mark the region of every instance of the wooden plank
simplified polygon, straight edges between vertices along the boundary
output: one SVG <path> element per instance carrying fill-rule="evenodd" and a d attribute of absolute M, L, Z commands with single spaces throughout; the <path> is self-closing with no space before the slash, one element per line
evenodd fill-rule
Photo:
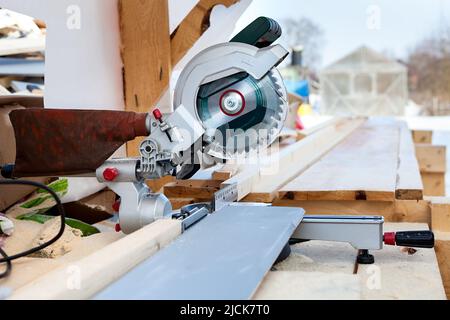
<path fill-rule="evenodd" d="M 168 87 L 171 73 L 171 62 L 168 5 L 167 0 L 142 1 L 138 0 L 119 0 L 120 26 L 122 46 L 121 51 L 123 62 L 124 87 L 126 110 L 138 112 L 149 112 L 155 105 L 164 91 Z M 138 156 L 139 145 L 142 139 L 137 139 L 127 144 L 127 156 Z M 167 112 L 171 110 L 161 110 Z"/>
<path fill-rule="evenodd" d="M 172 66 L 175 66 L 206 30 L 209 28 L 210 24 L 209 18 L 212 10 L 215 5 L 221 4 L 228 7 L 240 0 L 200 0 L 198 4 L 193 8 L 172 34 L 170 43 L 171 47 L 171 62 Z"/>
<path fill-rule="evenodd" d="M 431 211 L 429 201 L 423 200 L 418 201 L 414 200 L 396 200 L 391 202 L 385 201 L 319 201 L 309 200 L 305 201 L 287 200 L 276 200 L 272 204 L 276 206 L 302 207 L 306 212 L 306 214 L 317 215 L 380 215 L 384 217 L 385 221 L 394 222 L 418 222 L 431 224 Z"/>
<path fill-rule="evenodd" d="M 173 210 L 176 210 L 180 209 L 185 206 L 188 205 L 196 203 L 202 202 L 202 199 L 188 198 L 171 198 L 170 200 L 172 207 Z"/>
<path fill-rule="evenodd" d="M 322 122 L 312 127 L 297 131 L 298 137 L 299 140 L 303 139 L 329 126 L 334 125 L 340 121 L 341 119 L 337 117 L 334 117 L 330 119 Z"/>
<path fill-rule="evenodd" d="M 299 176 L 279 190 L 280 198 L 296 200 L 359 200 L 382 201 L 393 201 L 395 197 L 395 191 L 396 187 L 400 131 L 396 125 L 387 124 L 374 120 L 369 120 L 321 159 Z"/>
<path fill-rule="evenodd" d="M 121 276 L 168 244 L 181 233 L 181 222 L 176 220 L 159 220 L 109 245 L 98 251 L 70 264 L 62 266 L 38 278 L 14 292 L 10 299 L 17 300 L 39 299 L 48 300 L 71 299 L 88 299 Z M 71 273 L 80 278 L 73 278 L 73 285 L 79 284 L 79 288 L 71 290 L 69 285 Z"/>
<path fill-rule="evenodd" d="M 39 52 L 45 50 L 45 37 L 36 38 L 32 38 L 28 37 L 29 38 L 9 39 L 2 39 L 0 43 L 0 56 L 14 55 L 28 53 Z"/>
<path fill-rule="evenodd" d="M 165 185 L 163 189 L 166 196 L 170 198 L 191 198 L 207 200 L 211 200 L 216 192 L 220 189 L 221 181 L 209 180 L 186 180 L 182 181 L 178 181 L 171 183 Z"/>
<path fill-rule="evenodd" d="M 424 172 L 426 173 L 421 173 L 423 185 L 424 185 L 424 196 L 445 196 L 446 194 L 445 183 L 445 173 L 430 173 Z"/>
<path fill-rule="evenodd" d="M 414 143 L 421 144 L 431 144 L 432 142 L 432 137 L 433 131 L 429 130 L 414 130 L 412 131 L 412 135 L 414 142 Z"/>
<path fill-rule="evenodd" d="M 450 299 L 450 232 L 435 232 L 435 250 L 444 287 L 446 293 L 447 299 Z"/>
<path fill-rule="evenodd" d="M 446 232 L 450 232 L 450 198 L 446 197 L 430 197 L 431 213 L 431 227 L 433 231 Z"/>
<path fill-rule="evenodd" d="M 399 159 L 397 173 L 396 195 L 396 199 L 411 200 L 419 200 L 423 199 L 423 186 L 418 163 L 415 154 L 415 149 L 410 130 L 407 126 L 406 122 L 399 122 L 400 132 Z"/>
<path fill-rule="evenodd" d="M 219 169 L 215 170 L 212 174 L 212 179 L 215 180 L 221 181 L 225 181 L 229 179 L 237 173 L 238 169 L 238 164 L 228 163 Z"/>
<path fill-rule="evenodd" d="M 421 172 L 426 172 L 439 173 L 446 172 L 446 146 L 423 144 L 416 144 L 416 154 L 419 165 Z"/>
<path fill-rule="evenodd" d="M 164 176 L 163 178 L 157 179 L 147 180 L 146 183 L 149 188 L 154 192 L 162 192 L 162 189 L 165 185 L 176 181 L 176 178 L 172 176 Z"/>
<path fill-rule="evenodd" d="M 306 169 L 328 152 L 357 128 L 364 123 L 365 119 L 342 119 L 341 121 L 320 131 L 309 138 L 301 140 L 294 144 L 284 147 L 279 153 L 274 153 L 269 157 L 261 159 L 259 165 L 249 165 L 232 178 L 224 182 L 224 186 L 237 183 L 238 187 L 239 200 L 245 197 L 247 201 L 271 202 L 276 198 L 279 188 L 288 182 Z"/>

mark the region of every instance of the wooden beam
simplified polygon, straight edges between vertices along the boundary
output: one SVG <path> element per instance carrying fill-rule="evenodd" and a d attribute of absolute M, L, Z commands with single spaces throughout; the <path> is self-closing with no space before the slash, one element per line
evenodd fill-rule
<path fill-rule="evenodd" d="M 154 0 L 150 1 L 134 0 L 120 0 L 119 5 L 121 38 L 122 44 L 122 56 L 124 67 L 124 85 L 126 110 L 138 112 L 149 112 L 155 105 L 169 84 L 171 69 L 171 56 L 169 27 L 168 4 L 167 0 Z M 138 148 L 142 139 L 138 139 L 127 144 L 127 156 L 138 156 Z M 170 110 L 161 110 L 165 112 Z"/>
<path fill-rule="evenodd" d="M 438 173 L 446 172 L 446 146 L 423 144 L 416 144 L 416 154 L 419 165 L 421 172 L 425 172 Z"/>
<path fill-rule="evenodd" d="M 444 287 L 447 297 L 447 299 L 450 299 L 450 232 L 435 232 L 435 250 Z"/>
<path fill-rule="evenodd" d="M 341 143 L 299 176 L 280 189 L 279 196 L 284 199 L 301 200 L 349 200 L 393 201 L 395 197 L 395 192 L 397 176 L 399 136 L 399 130 L 398 125 L 371 119 L 353 132 Z"/>
<path fill-rule="evenodd" d="M 430 197 L 431 207 L 431 228 L 433 231 L 446 232 L 450 232 L 450 198 L 442 197 Z"/>
<path fill-rule="evenodd" d="M 284 148 L 278 153 L 276 153 L 265 159 L 261 159 L 260 164 L 256 165 L 249 165 L 235 176 L 223 183 L 223 187 L 237 182 L 238 188 L 238 196 L 240 200 L 246 197 L 246 200 L 251 201 L 272 202 L 276 197 L 279 189 L 285 184 L 309 167 L 344 139 L 356 129 L 364 123 L 365 119 L 343 119 L 338 123 L 334 124 L 321 130 L 309 138 L 304 139 Z"/>
<path fill-rule="evenodd" d="M 76 262 L 58 268 L 46 274 L 14 292 L 10 299 L 19 300 L 39 299 L 46 300 L 77 299 L 88 299 L 113 282 L 140 263 L 174 240 L 181 232 L 181 222 L 177 220 L 159 220 L 131 234 Z M 70 289 L 69 284 L 71 272 L 80 278 L 74 279 L 74 285 L 80 284 L 80 288 Z"/>
<path fill-rule="evenodd" d="M 213 197 L 215 192 L 219 190 L 221 185 L 222 181 L 208 180 L 184 180 L 182 181 L 178 181 L 171 183 L 165 185 L 163 189 L 166 196 L 171 199 L 176 198 L 192 198 L 206 200 L 211 200 Z"/>
<path fill-rule="evenodd" d="M 418 163 L 415 153 L 415 149 L 411 133 L 406 123 L 402 121 L 403 122 L 399 122 L 400 132 L 399 155 L 399 159 L 397 173 L 396 195 L 396 199 L 411 200 L 419 200 L 423 199 L 423 186 Z"/>
<path fill-rule="evenodd" d="M 179 62 L 200 37 L 210 26 L 210 15 L 214 6 L 221 4 L 228 7 L 240 0 L 200 0 L 198 4 L 194 7 L 181 23 L 171 36 L 171 63 L 173 67 Z"/>
<path fill-rule="evenodd" d="M 225 181 L 229 179 L 237 173 L 238 169 L 238 164 L 228 163 L 219 169 L 215 170 L 212 174 L 212 179 L 215 180 L 221 181 Z"/>
<path fill-rule="evenodd" d="M 431 144 L 432 142 L 432 136 L 433 132 L 430 130 L 414 130 L 412 131 L 412 135 L 414 142 L 414 143 L 421 144 Z"/>
<path fill-rule="evenodd" d="M 445 196 L 446 194 L 445 179 L 445 173 L 434 173 L 422 172 L 421 174 L 422 180 L 424 187 L 424 196 Z"/>
<path fill-rule="evenodd" d="M 162 192 L 162 190 L 165 185 L 176 181 L 176 178 L 172 176 L 164 176 L 164 177 L 157 179 L 147 180 L 146 183 L 149 188 L 154 192 Z"/>

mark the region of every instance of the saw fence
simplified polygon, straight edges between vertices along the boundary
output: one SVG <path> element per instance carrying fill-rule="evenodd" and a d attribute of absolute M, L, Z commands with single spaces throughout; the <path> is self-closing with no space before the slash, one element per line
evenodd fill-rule
<path fill-rule="evenodd" d="M 239 165 L 227 164 L 199 173 L 197 180 L 181 181 L 154 181 L 149 184 L 154 189 L 162 189 L 166 196 L 170 198 L 175 208 L 197 202 L 208 201 L 217 190 L 234 183 L 238 185 L 240 201 L 271 203 L 276 206 L 291 206 L 304 208 L 308 214 L 369 215 L 382 215 L 387 222 L 418 223 L 425 223 L 431 226 L 439 239 L 436 251 L 440 263 L 442 276 L 446 282 L 447 294 L 449 290 L 448 282 L 450 278 L 448 271 L 449 251 L 443 248 L 448 245 L 449 236 L 440 232 L 450 232 L 450 202 L 440 196 L 445 196 L 445 147 L 431 144 L 431 131 L 410 131 L 405 122 L 391 118 L 385 119 L 340 118 L 328 121 L 321 125 L 303 132 L 290 143 L 279 143 L 279 150 L 276 154 L 261 160 L 259 165 Z"/>

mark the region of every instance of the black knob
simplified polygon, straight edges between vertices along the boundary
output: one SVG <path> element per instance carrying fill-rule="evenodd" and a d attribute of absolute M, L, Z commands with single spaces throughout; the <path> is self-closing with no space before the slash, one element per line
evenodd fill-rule
<path fill-rule="evenodd" d="M 396 232 L 395 237 L 395 241 L 397 246 L 402 246 L 422 248 L 434 248 L 434 236 L 433 232 L 429 231 L 404 231 L 402 232 Z"/>
<path fill-rule="evenodd" d="M 11 179 L 13 178 L 14 164 L 7 164 L 0 167 L 0 172 L 1 176 L 2 176 L 7 179 Z"/>

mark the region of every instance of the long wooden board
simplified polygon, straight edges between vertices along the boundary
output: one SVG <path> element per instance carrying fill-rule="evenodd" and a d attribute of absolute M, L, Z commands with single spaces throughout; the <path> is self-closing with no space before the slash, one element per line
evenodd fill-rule
<path fill-rule="evenodd" d="M 74 261 L 68 265 L 64 265 L 32 281 L 28 284 L 15 291 L 9 299 L 16 300 L 39 299 L 47 300 L 72 299 L 87 299 L 117 279 L 147 258 L 151 256 L 181 234 L 181 222 L 177 220 L 159 220 L 151 224 L 77 261 Z"/>
<path fill-rule="evenodd" d="M 371 119 L 355 131 L 347 138 L 321 159 L 299 176 L 280 190 L 280 197 L 285 199 L 302 200 L 357 200 L 390 201 L 395 200 L 400 134 L 398 126 Z"/>
<path fill-rule="evenodd" d="M 309 137 L 284 148 L 278 153 L 273 154 L 269 157 L 261 160 L 258 165 L 250 165 L 230 179 L 223 183 L 224 187 L 237 182 L 240 201 L 245 198 L 245 201 L 252 201 L 271 202 L 276 198 L 278 190 L 287 183 L 313 164 L 361 125 L 365 122 L 365 119 L 343 119 L 323 129 Z"/>
<path fill-rule="evenodd" d="M 411 133 L 405 122 L 399 122 L 400 132 L 399 154 L 397 175 L 396 196 L 397 199 L 410 200 L 419 200 L 423 199 L 423 186 L 418 163 L 415 154 L 415 148 Z"/>

